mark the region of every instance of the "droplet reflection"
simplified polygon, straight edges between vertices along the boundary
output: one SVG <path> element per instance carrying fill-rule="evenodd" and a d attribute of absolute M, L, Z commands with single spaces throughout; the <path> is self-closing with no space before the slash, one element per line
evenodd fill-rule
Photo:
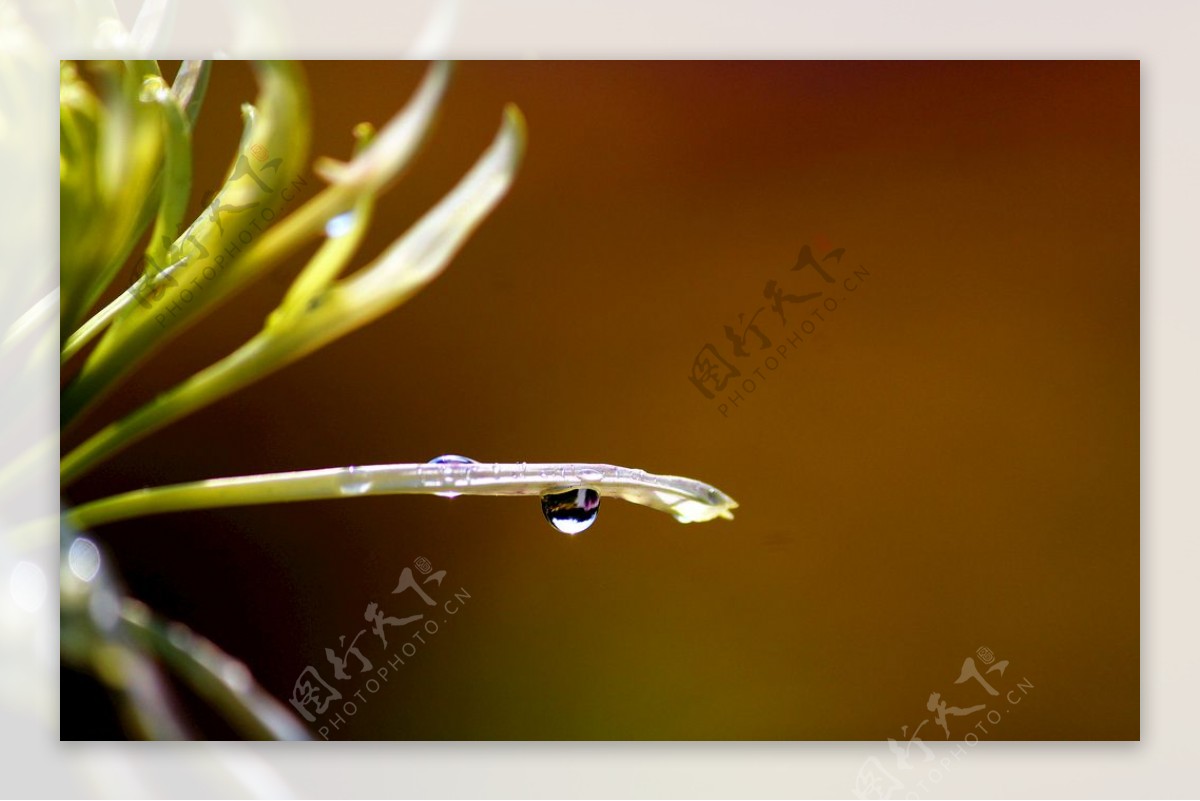
<path fill-rule="evenodd" d="M 600 495 L 596 490 L 589 488 L 577 488 L 561 492 L 543 494 L 541 501 L 543 514 L 548 522 L 558 531 L 570 535 L 575 535 L 587 529 L 594 523 L 599 511 Z"/>
<path fill-rule="evenodd" d="M 459 455 L 448 454 L 432 458 L 427 464 L 479 464 L 476 460 Z M 458 497 L 461 493 L 451 491 L 434 493 L 436 496 L 450 498 Z"/>
<path fill-rule="evenodd" d="M 430 464 L 477 464 L 478 462 L 470 458 L 458 455 L 449 454 L 436 457 L 428 462 Z"/>

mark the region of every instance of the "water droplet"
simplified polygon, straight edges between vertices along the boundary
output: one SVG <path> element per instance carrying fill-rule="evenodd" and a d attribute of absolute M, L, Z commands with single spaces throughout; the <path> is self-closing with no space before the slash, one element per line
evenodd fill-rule
<path fill-rule="evenodd" d="M 449 454 L 436 457 L 428 462 L 430 464 L 477 464 L 478 462 L 470 458 L 458 455 Z"/>
<path fill-rule="evenodd" d="M 101 557 L 97 546 L 91 541 L 83 537 L 79 537 L 72 542 L 68 555 L 68 565 L 73 574 L 86 583 L 92 581 L 99 572 L 101 564 Z"/>
<path fill-rule="evenodd" d="M 478 461 L 460 455 L 448 454 L 432 458 L 427 464 L 478 464 Z M 439 497 L 453 498 L 458 497 L 461 493 L 450 491 L 452 492 L 439 492 L 434 494 Z"/>
<path fill-rule="evenodd" d="M 364 469 L 360 467 L 350 467 L 346 471 L 342 481 L 341 492 L 345 495 L 361 495 L 367 493 L 372 487 L 372 482 Z"/>
<path fill-rule="evenodd" d="M 600 495 L 596 490 L 589 488 L 576 488 L 561 492 L 543 494 L 541 501 L 543 514 L 548 522 L 557 530 L 565 534 L 574 535 L 586 530 L 594 523 L 599 511 Z"/>
<path fill-rule="evenodd" d="M 584 468 L 579 471 L 579 478 L 584 481 L 593 482 L 599 482 L 604 478 L 604 474 L 599 470 L 592 468 Z"/>
<path fill-rule="evenodd" d="M 355 214 L 349 211 L 336 216 L 328 220 L 325 226 L 325 233 L 328 238 L 336 238 L 345 235 L 353 228 L 355 221 Z"/>

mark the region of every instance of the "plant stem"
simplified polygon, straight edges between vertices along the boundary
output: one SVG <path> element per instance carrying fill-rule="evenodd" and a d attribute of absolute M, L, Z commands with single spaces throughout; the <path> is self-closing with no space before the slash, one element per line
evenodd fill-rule
<path fill-rule="evenodd" d="M 141 602 L 125 598 L 120 615 L 121 626 L 135 642 L 152 652 L 199 695 L 211 704 L 245 738 L 259 740 L 309 740 L 309 733 L 290 711 L 262 689 L 255 681 L 244 664 L 225 653 L 214 644 L 181 624 L 168 621 L 156 615 Z"/>
<path fill-rule="evenodd" d="M 222 478 L 133 491 L 77 506 L 63 514 L 68 523 L 82 530 L 124 519 L 177 511 L 387 494 L 538 495 L 585 485 L 606 494 L 672 514 L 680 522 L 699 522 L 721 517 L 730 519 L 737 502 L 714 487 L 689 478 L 651 474 L 641 470 L 602 464 L 555 464 L 409 463 L 335 468 Z"/>

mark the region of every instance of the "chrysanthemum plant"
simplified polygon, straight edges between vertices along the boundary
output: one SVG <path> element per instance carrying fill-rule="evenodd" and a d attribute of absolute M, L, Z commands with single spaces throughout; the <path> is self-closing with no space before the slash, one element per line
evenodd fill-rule
<path fill-rule="evenodd" d="M 254 64 L 259 96 L 243 108 L 244 131 L 223 185 L 199 217 L 183 225 L 191 190 L 193 134 L 212 62 L 185 61 L 170 83 L 152 60 L 61 65 L 61 360 L 77 368 L 61 392 L 61 425 L 65 431 L 149 357 L 254 281 L 318 239 L 321 244 L 257 333 L 238 349 L 122 418 L 108 423 L 60 458 L 62 489 L 142 437 L 275 371 L 395 309 L 432 281 L 505 194 L 520 163 L 525 143 L 524 121 L 516 106 L 505 107 L 499 131 L 476 163 L 450 192 L 371 263 L 343 277 L 372 218 L 374 203 L 410 162 L 426 135 L 451 77 L 449 64 L 433 64 L 408 105 L 378 131 L 365 122 L 353 129 L 353 157 L 347 162 L 318 158 L 311 169 L 327 186 L 290 214 L 282 214 L 286 189 L 305 174 L 310 140 L 309 99 L 300 67 L 279 61 Z M 78 533 L 118 520 L 170 511 L 384 494 L 540 495 L 545 516 L 560 532 L 577 533 L 593 522 L 602 496 L 613 496 L 669 513 L 682 523 L 732 517 L 733 499 L 697 480 L 604 464 L 481 463 L 450 455 L 430 462 L 356 466 L 213 479 L 133 491 L 64 509 L 62 543 L 62 654 L 65 662 L 94 674 L 112 690 L 131 735 L 171 738 L 193 735 L 176 708 L 158 665 L 164 665 L 247 738 L 305 738 L 308 732 L 289 711 L 255 684 L 245 667 L 207 641 L 124 595 L 94 542 Z M 134 283 L 101 308 L 95 307 L 133 259 L 145 265 Z M 241 208 L 255 208 L 261 231 L 250 238 L 221 214 Z"/>

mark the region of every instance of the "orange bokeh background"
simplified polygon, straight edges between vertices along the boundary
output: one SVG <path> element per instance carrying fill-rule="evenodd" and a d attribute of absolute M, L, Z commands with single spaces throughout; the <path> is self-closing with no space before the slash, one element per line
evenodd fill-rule
<path fill-rule="evenodd" d="M 961 707 L 987 702 L 1005 714 L 983 739 L 1136 739 L 1139 735 L 1139 72 L 1138 62 L 528 62 L 460 63 L 436 129 L 413 169 L 382 201 L 357 265 L 379 252 L 456 182 L 495 133 L 504 102 L 516 102 L 529 121 L 529 150 L 513 190 L 436 283 L 388 317 L 132 447 L 71 488 L 74 502 L 132 488 L 234 474 L 424 459 L 456 452 L 484 461 L 598 461 L 705 479 L 739 500 L 736 520 L 685 526 L 645 508 L 606 500 L 594 527 L 573 539 L 550 530 L 532 499 L 381 497 L 167 515 L 97 529 L 132 593 L 244 659 L 270 692 L 285 699 L 306 664 L 328 671 L 323 650 L 360 631 L 369 601 L 398 616 L 413 610 L 391 591 L 402 569 L 422 555 L 447 573 L 443 595 L 465 587 L 471 600 L 332 736 L 341 739 L 899 739 L 925 718 L 931 692 Z M 355 122 L 383 123 L 404 103 L 425 68 L 417 63 L 306 62 L 314 113 L 314 154 L 348 158 Z M 229 352 L 259 328 L 302 261 L 276 271 L 141 369 L 76 436 L 137 405 Z M 242 63 L 218 62 L 196 134 L 196 196 L 219 185 L 240 134 L 239 104 L 254 99 L 252 71 Z M 732 407 L 735 384 L 709 401 L 688 380 L 694 357 L 709 342 L 756 384 Z M 1001 690 L 1032 684 L 1018 707 L 955 679 L 980 646 L 1010 665 L 987 676 Z M 770 279 L 792 294 L 823 291 L 839 305 L 822 320 L 791 304 L 784 325 L 763 292 Z M 722 329 L 766 306 L 757 319 L 772 348 L 736 358 Z M 813 270 L 791 271 L 802 246 L 846 249 L 827 286 Z M 63 736 L 100 736 L 81 719 L 87 694 L 64 682 Z M 973 729 L 978 715 L 948 719 L 954 740 Z M 380 665 L 388 658 L 368 631 L 363 652 Z M 775 369 L 752 370 L 792 337 Z M 944 738 L 932 720 L 920 736 Z"/>

